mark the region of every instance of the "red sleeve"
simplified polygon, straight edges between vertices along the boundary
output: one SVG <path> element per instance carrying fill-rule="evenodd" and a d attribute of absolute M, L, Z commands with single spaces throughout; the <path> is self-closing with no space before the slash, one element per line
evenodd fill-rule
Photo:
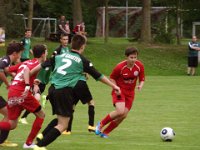
<path fill-rule="evenodd" d="M 73 31 L 76 32 L 78 32 L 78 25 L 76 25 Z"/>
<path fill-rule="evenodd" d="M 11 72 L 17 73 L 19 66 L 23 63 L 19 63 L 15 65 L 9 67 L 8 71 Z"/>
<path fill-rule="evenodd" d="M 119 65 L 117 65 L 113 70 L 111 74 L 110 73 L 110 78 L 115 80 L 116 82 L 117 80 L 118 79 L 120 75 L 121 69 Z"/>
<path fill-rule="evenodd" d="M 145 81 L 144 67 L 142 63 L 140 64 L 140 68 L 139 81 L 142 82 L 140 81 Z"/>

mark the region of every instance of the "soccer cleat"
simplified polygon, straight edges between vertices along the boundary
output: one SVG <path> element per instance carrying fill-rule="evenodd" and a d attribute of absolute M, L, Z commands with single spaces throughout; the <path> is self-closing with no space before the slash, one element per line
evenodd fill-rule
<path fill-rule="evenodd" d="M 108 135 L 104 133 L 101 133 L 100 136 L 102 138 L 108 138 Z"/>
<path fill-rule="evenodd" d="M 101 133 L 101 124 L 102 123 L 98 122 L 96 127 L 95 130 L 95 134 L 98 135 Z"/>
<path fill-rule="evenodd" d="M 17 147 L 19 145 L 17 143 L 13 143 L 9 141 L 5 140 L 7 141 L 4 141 L 4 142 L 0 144 L 0 148 L 1 146 L 4 147 Z"/>
<path fill-rule="evenodd" d="M 28 124 L 27 120 L 25 119 L 27 118 L 21 118 L 20 117 L 19 122 L 23 124 Z"/>
<path fill-rule="evenodd" d="M 44 134 L 40 133 L 36 136 L 36 141 L 38 142 L 42 140 L 43 139 L 43 135 Z"/>
<path fill-rule="evenodd" d="M 33 142 L 31 145 L 26 145 L 28 144 L 24 143 L 23 148 L 26 149 L 33 149 L 35 145 Z"/>
<path fill-rule="evenodd" d="M 46 147 L 40 147 L 36 145 L 35 145 L 33 149 L 34 150 L 47 150 Z"/>
<path fill-rule="evenodd" d="M 71 135 L 71 131 L 65 131 L 61 133 L 64 135 Z"/>
<path fill-rule="evenodd" d="M 95 132 L 95 127 L 94 126 L 90 126 L 89 124 L 88 129 L 88 131 L 91 132 Z"/>
<path fill-rule="evenodd" d="M 45 108 L 47 102 L 46 97 L 46 95 L 42 95 L 42 107 Z"/>

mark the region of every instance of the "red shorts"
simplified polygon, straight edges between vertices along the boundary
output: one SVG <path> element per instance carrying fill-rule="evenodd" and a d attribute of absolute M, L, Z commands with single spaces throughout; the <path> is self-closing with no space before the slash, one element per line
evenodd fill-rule
<path fill-rule="evenodd" d="M 125 106 L 129 111 L 132 107 L 132 104 L 134 100 L 134 95 L 135 97 L 134 91 L 122 90 L 121 91 L 121 95 L 119 96 L 118 97 L 114 91 L 112 91 L 112 97 L 113 105 L 114 105 L 119 102 L 125 102 Z"/>
<path fill-rule="evenodd" d="M 40 106 L 39 102 L 35 98 L 32 94 L 33 93 L 29 92 L 26 98 L 22 98 L 21 96 L 23 91 L 21 91 L 14 89 L 9 89 L 8 96 L 7 109 L 8 107 L 8 118 L 11 120 L 15 120 L 20 116 L 21 112 L 25 109 L 29 111 L 30 112 L 35 112 Z"/>

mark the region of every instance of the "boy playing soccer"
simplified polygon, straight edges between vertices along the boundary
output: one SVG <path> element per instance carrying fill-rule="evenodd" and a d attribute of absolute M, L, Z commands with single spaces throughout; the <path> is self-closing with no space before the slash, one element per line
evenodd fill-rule
<path fill-rule="evenodd" d="M 45 115 L 41 108 L 40 104 L 39 103 L 32 94 L 31 90 L 30 92 L 30 87 L 32 87 L 35 79 L 37 75 L 37 72 L 33 74 L 30 77 L 30 71 L 40 63 L 45 61 L 47 53 L 46 49 L 44 45 L 38 45 L 34 46 L 33 51 L 34 59 L 26 61 L 18 65 L 9 68 L 9 72 L 16 72 L 16 75 L 13 80 L 9 88 L 8 97 L 8 121 L 1 121 L 0 124 L 0 129 L 3 130 L 12 130 L 16 128 L 18 122 L 18 118 L 23 110 L 25 109 L 35 114 L 36 118 L 34 122 L 30 133 L 26 141 L 23 146 L 23 148 L 33 148 L 34 144 L 33 141 L 36 136 L 38 133 L 42 125 L 44 118 Z"/>
<path fill-rule="evenodd" d="M 0 85 L 4 82 L 8 90 L 10 84 L 7 79 L 6 76 L 5 68 L 10 66 L 11 64 L 16 62 L 20 59 L 22 51 L 23 51 L 23 45 L 20 43 L 13 42 L 9 44 L 7 48 L 6 56 L 2 57 L 0 60 Z M 14 147 L 18 145 L 15 143 L 7 142 L 5 141 L 7 138 L 9 134 L 9 130 L 0 130 L 0 146 L 3 146 Z M 7 116 L 8 118 L 7 106 L 6 108 L 7 103 L 1 95 L 0 98 L 0 113 L 5 117 L 1 120 L 3 121 L 7 121 L 8 120 Z"/>

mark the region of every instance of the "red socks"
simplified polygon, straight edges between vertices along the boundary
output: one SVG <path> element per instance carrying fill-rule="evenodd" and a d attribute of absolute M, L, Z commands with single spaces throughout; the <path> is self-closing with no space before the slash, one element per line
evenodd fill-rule
<path fill-rule="evenodd" d="M 11 124 L 8 122 L 0 122 L 0 129 L 3 130 L 11 130 Z"/>
<path fill-rule="evenodd" d="M 101 122 L 102 128 L 104 126 L 113 120 L 110 116 L 110 114 L 108 114 Z"/>
<path fill-rule="evenodd" d="M 115 129 L 118 125 L 115 121 L 111 121 L 109 125 L 108 124 L 107 128 L 102 132 L 108 135 L 111 131 Z"/>
<path fill-rule="evenodd" d="M 33 141 L 37 135 L 42 126 L 44 119 L 43 118 L 39 118 L 37 116 L 32 126 L 32 129 L 26 141 L 27 146 L 28 145 L 31 145 Z"/>

